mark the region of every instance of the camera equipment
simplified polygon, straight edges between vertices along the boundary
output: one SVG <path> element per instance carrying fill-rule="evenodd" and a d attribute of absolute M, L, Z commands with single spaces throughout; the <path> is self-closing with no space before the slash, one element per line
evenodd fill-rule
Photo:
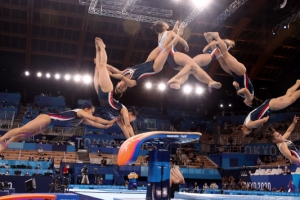
<path fill-rule="evenodd" d="M 94 178 L 94 185 L 97 185 L 98 181 L 97 182 L 98 177 L 98 173 L 97 175 L 98 169 L 96 168 L 95 167 L 93 171 L 94 171 L 95 180 Z"/>
<path fill-rule="evenodd" d="M 51 186 L 49 193 L 52 191 L 54 192 L 52 193 L 63 193 L 68 192 L 70 182 L 68 178 L 63 176 L 60 174 L 56 176 L 52 179 L 52 183 L 48 186 Z"/>

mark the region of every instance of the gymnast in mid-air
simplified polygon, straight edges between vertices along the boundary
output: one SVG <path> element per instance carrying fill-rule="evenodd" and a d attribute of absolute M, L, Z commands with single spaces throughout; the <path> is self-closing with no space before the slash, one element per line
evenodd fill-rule
<path fill-rule="evenodd" d="M 292 123 L 288 128 L 284 134 L 282 135 L 273 128 L 271 128 L 272 132 L 267 134 L 267 136 L 272 142 L 276 144 L 281 153 L 288 159 L 292 162 L 290 163 L 300 164 L 299 156 L 299 152 L 297 148 L 293 143 L 292 141 L 288 140 L 287 140 L 293 131 L 295 127 L 295 126 L 300 118 L 296 116 L 295 115 Z"/>
<path fill-rule="evenodd" d="M 267 122 L 271 113 L 271 112 L 284 109 L 294 103 L 300 96 L 300 90 L 297 89 L 300 87 L 300 80 L 297 80 L 295 84 L 290 88 L 287 90 L 286 94 L 280 97 L 269 99 L 264 102 L 258 107 L 249 113 L 246 118 L 243 125 L 241 125 L 236 129 L 242 130 L 243 134 L 243 135 L 247 135 L 251 133 L 252 129 L 254 129 L 260 127 L 265 123 Z"/>
<path fill-rule="evenodd" d="M 157 21 L 152 27 L 156 32 L 160 31 L 164 31 L 165 34 L 160 35 L 160 39 L 159 46 L 152 51 L 149 55 L 145 63 L 140 64 L 135 66 L 126 68 L 123 72 L 119 70 L 108 64 L 107 67 L 110 72 L 110 76 L 117 79 L 121 80 L 117 85 L 115 89 L 115 93 L 123 93 L 128 87 L 132 87 L 139 83 L 139 81 L 148 76 L 158 73 L 162 70 L 165 63 L 167 61 L 172 64 L 173 68 L 179 70 L 182 66 L 190 64 L 197 65 L 188 56 L 179 52 L 175 52 L 174 47 L 179 41 L 184 46 L 186 51 L 189 49 L 188 44 L 179 35 L 183 26 L 179 27 L 178 34 L 173 31 L 166 31 L 169 27 L 166 23 L 162 22 L 158 23 Z M 199 69 L 198 73 L 195 74 L 195 77 L 200 81 L 207 84 L 210 87 L 219 89 L 221 86 L 221 84 L 211 79 L 202 69 L 198 67 Z M 177 22 L 174 26 L 178 28 Z"/>
<path fill-rule="evenodd" d="M 115 120 L 106 120 L 99 117 L 93 116 L 95 109 L 90 102 L 85 102 L 81 109 L 77 109 L 66 111 L 59 113 L 41 114 L 20 128 L 16 128 L 12 129 L 3 135 L 0 139 L 0 152 L 4 151 L 4 149 L 8 146 L 10 142 L 17 142 L 23 140 L 27 138 L 41 133 L 42 129 L 49 125 L 53 121 L 63 121 L 66 125 L 71 126 L 77 126 L 81 124 L 81 123 L 89 125 L 98 128 L 106 129 L 112 126 Z"/>
<path fill-rule="evenodd" d="M 176 28 L 177 24 L 175 24 L 175 30 L 168 31 L 169 27 L 167 23 L 161 21 L 157 21 L 152 25 L 152 29 L 158 34 L 158 47 L 152 51 L 148 58 L 149 59 L 153 59 L 157 53 L 159 49 L 164 49 L 164 45 L 165 41 L 168 37 L 173 37 L 171 38 L 179 37 L 178 41 L 172 43 L 171 49 L 169 52 L 167 59 L 168 63 L 173 69 L 177 70 L 181 70 L 185 68 L 193 69 L 190 74 L 194 75 L 196 79 L 203 83 L 207 84 L 211 88 L 218 89 L 222 87 L 221 83 L 215 81 L 201 68 L 199 66 L 192 58 L 185 54 L 180 52 L 176 51 L 174 47 L 176 44 L 178 42 L 183 45 L 186 52 L 190 51 L 189 50 L 188 45 L 185 40 L 180 37 L 183 31 L 184 25 L 180 24 L 177 32 Z M 167 82 L 169 83 L 171 88 L 177 89 L 181 86 L 174 81 L 174 84 L 171 80 Z M 210 56 L 214 56 L 213 54 Z"/>
<path fill-rule="evenodd" d="M 99 99 L 101 108 L 100 111 L 100 116 L 105 119 L 112 120 L 117 119 L 117 124 L 122 130 L 126 138 L 128 138 L 135 135 L 132 127 L 130 123 L 136 119 L 137 113 L 133 107 L 130 111 L 123 105 L 113 98 L 113 93 L 114 89 L 107 67 L 107 56 L 105 48 L 106 46 L 100 38 L 95 38 L 96 54 L 95 63 L 94 86 Z M 103 103 L 106 105 L 101 105 Z"/>

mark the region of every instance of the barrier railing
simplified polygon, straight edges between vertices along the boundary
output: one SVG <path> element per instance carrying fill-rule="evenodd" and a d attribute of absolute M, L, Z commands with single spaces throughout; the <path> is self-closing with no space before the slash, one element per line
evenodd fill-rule
<path fill-rule="evenodd" d="M 8 130 L 9 129 L 13 126 L 13 122 L 15 117 L 15 111 L 0 111 L 0 124 L 3 125 L 7 125 Z"/>

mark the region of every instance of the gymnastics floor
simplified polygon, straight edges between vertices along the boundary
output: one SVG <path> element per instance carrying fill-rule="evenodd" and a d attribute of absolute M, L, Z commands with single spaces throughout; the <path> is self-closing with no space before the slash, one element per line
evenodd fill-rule
<path fill-rule="evenodd" d="M 135 190 L 119 189 L 71 189 L 69 191 L 79 195 L 79 199 L 96 200 L 146 200 L 146 190 L 139 190 L 133 191 Z M 299 200 L 299 196 L 268 196 L 246 195 L 229 195 L 209 194 L 205 194 L 185 193 L 180 192 L 175 194 L 174 200 L 195 200 L 193 199 L 201 200 L 205 200 L 209 199 L 216 200 L 275 200 L 273 199 L 280 200 Z"/>

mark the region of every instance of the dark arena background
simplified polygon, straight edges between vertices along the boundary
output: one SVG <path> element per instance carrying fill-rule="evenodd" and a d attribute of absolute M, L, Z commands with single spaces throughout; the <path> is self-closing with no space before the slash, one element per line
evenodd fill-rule
<path fill-rule="evenodd" d="M 0 199 L 101 199 L 105 200 L 130 199 L 288 199 L 298 199 L 300 195 L 300 173 L 298 148 L 300 144 L 300 127 L 295 116 L 299 116 L 300 104 L 298 91 L 300 75 L 300 0 L 77 0 L 0 0 L 0 187 Z M 169 33 L 186 41 L 189 48 L 188 53 L 180 42 L 175 46 L 176 50 L 192 58 L 202 53 L 207 44 L 207 32 L 218 32 L 221 38 L 235 41 L 235 47 L 221 53 L 217 60 L 198 66 L 214 80 L 223 84 L 220 89 L 211 88 L 194 77 L 198 70 L 192 70 L 188 80 L 177 90 L 166 83 L 179 72 L 166 62 L 159 73 L 145 78 L 132 88 L 128 88 L 122 96 L 115 94 L 101 103 L 94 87 L 94 75 L 98 68 L 96 55 L 99 51 L 95 38 L 101 38 L 106 46 L 107 63 L 120 70 L 146 62 L 150 53 L 158 47 L 158 35 L 151 27 L 156 21 L 164 22 L 170 26 Z M 246 68 L 244 87 L 236 89 L 233 85 L 233 71 L 225 72 L 220 65 L 220 60 L 227 58 L 228 53 Z M 249 79 L 252 83 L 255 97 L 265 100 L 284 96 L 276 100 L 284 107 L 273 106 L 272 100 L 266 105 L 272 113 L 257 106 L 246 106 L 242 97 L 237 94 L 238 90 L 249 88 Z M 126 106 L 130 113 L 134 107 L 138 113 L 135 120 L 128 122 L 129 114 L 121 112 L 117 122 L 99 124 L 98 117 L 111 120 L 101 116 L 108 105 L 116 110 L 119 102 Z M 250 121 L 255 122 L 251 113 L 258 113 L 258 120 L 267 119 L 254 128 L 250 134 L 243 134 L 239 125 L 248 123 L 246 117 L 251 115 Z M 182 36 L 173 28 L 177 19 L 184 28 Z M 75 119 L 84 120 L 82 125 L 74 126 L 66 121 Z M 125 137 L 124 129 L 133 131 L 135 135 L 129 138 Z M 270 137 L 274 128 L 281 144 Z M 111 75 L 111 82 L 116 88 L 119 81 Z M 84 106 L 89 102 L 95 107 L 75 110 Z M 67 111 L 77 114 L 71 117 L 63 115 Z M 91 109 L 95 118 L 85 113 Z M 83 124 L 88 120 L 96 120 L 91 124 Z M 288 89 L 296 83 L 293 93 Z M 45 118 L 49 119 L 52 123 L 45 124 Z M 174 59 L 178 58 L 179 53 L 174 53 Z M 103 128 L 98 124 L 112 126 Z M 230 69 L 235 64 L 227 63 Z M 177 64 L 182 67 L 190 64 Z M 218 44 L 214 48 L 222 48 Z M 99 60 L 103 61 L 102 53 Z"/>

